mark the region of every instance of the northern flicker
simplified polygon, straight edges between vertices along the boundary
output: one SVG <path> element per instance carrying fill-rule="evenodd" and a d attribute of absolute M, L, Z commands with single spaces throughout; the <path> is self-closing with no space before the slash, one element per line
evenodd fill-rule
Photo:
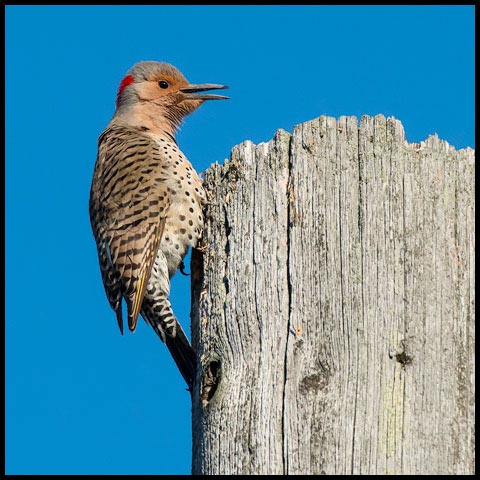
<path fill-rule="evenodd" d="M 169 350 L 188 386 L 191 387 L 195 369 L 195 354 L 180 324 L 173 313 L 169 299 L 170 279 L 181 265 L 189 247 L 195 247 L 202 234 L 203 226 L 202 208 L 205 203 L 205 194 L 200 178 L 177 144 L 174 135 L 184 117 L 199 107 L 204 101 L 224 99 L 229 97 L 202 92 L 228 87 L 215 84 L 190 84 L 178 69 L 169 64 L 149 61 L 136 63 L 121 81 L 118 91 L 115 112 L 110 122 L 98 139 L 98 153 L 91 187 L 89 207 L 91 225 L 96 242 L 102 279 L 110 306 L 115 310 L 120 331 L 123 335 L 122 298 L 126 301 L 129 330 L 134 332 L 139 314 L 150 324 Z"/>

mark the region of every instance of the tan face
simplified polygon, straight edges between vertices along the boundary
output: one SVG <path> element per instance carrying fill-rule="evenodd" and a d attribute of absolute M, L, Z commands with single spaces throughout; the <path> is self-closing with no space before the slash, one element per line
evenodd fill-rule
<path fill-rule="evenodd" d="M 146 81 L 136 84 L 136 92 L 140 101 L 151 102 L 158 105 L 167 106 L 173 106 L 178 105 L 187 111 L 185 113 L 195 110 L 201 105 L 202 100 L 197 100 L 187 99 L 185 94 L 180 91 L 180 89 L 189 85 L 185 78 L 180 78 L 165 74 L 155 74 L 150 76 Z"/>
<path fill-rule="evenodd" d="M 179 94 L 180 88 L 187 86 L 188 82 L 184 79 L 178 79 L 168 75 L 154 75 L 146 81 L 137 85 L 137 92 L 141 100 L 150 101 L 154 101 L 160 99 L 170 98 Z"/>
<path fill-rule="evenodd" d="M 216 100 L 229 98 L 218 94 L 204 93 L 213 90 L 229 88 L 222 85 L 205 83 L 201 84 L 190 84 L 180 72 L 170 65 L 152 62 L 139 62 L 129 71 L 120 84 L 117 95 L 117 108 L 124 115 L 133 108 L 135 112 L 143 110 L 144 114 L 149 111 L 149 115 L 161 115 L 176 126 L 181 122 L 182 118 L 195 110 L 206 100 Z"/>

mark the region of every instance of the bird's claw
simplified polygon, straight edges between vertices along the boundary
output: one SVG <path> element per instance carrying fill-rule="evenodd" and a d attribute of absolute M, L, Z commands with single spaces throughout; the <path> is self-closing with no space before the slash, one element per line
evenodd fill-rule
<path fill-rule="evenodd" d="M 202 237 L 199 241 L 195 249 L 201 253 L 202 255 L 206 253 L 207 247 L 207 245 L 204 238 Z"/>
<path fill-rule="evenodd" d="M 183 261 L 182 261 L 179 266 L 180 271 L 182 275 L 189 276 L 190 274 L 185 272 L 185 266 Z"/>

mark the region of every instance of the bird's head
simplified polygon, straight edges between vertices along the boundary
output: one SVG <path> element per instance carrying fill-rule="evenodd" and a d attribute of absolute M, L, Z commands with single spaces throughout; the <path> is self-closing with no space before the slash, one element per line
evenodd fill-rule
<path fill-rule="evenodd" d="M 177 129 L 184 117 L 195 110 L 206 100 L 215 100 L 228 99 L 228 97 L 204 92 L 216 89 L 225 89 L 229 87 L 216 84 L 190 84 L 179 70 L 168 63 L 149 61 L 144 61 L 136 64 L 129 70 L 119 85 L 117 97 L 117 107 L 115 116 L 130 119 L 132 124 L 153 122 L 160 124 L 167 122 L 172 133 Z"/>

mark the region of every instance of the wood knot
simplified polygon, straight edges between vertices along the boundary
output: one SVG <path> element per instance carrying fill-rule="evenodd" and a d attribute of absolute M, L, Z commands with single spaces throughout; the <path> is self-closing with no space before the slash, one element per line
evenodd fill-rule
<path fill-rule="evenodd" d="M 397 362 L 400 363 L 403 368 L 407 366 L 412 364 L 414 358 L 411 354 L 407 353 L 409 349 L 409 345 L 407 343 L 406 339 L 402 339 L 399 343 L 401 351 L 398 352 L 394 355 Z"/>
<path fill-rule="evenodd" d="M 411 364 L 414 358 L 408 355 L 407 355 L 405 351 L 398 353 L 395 356 L 396 360 L 404 367 Z"/>
<path fill-rule="evenodd" d="M 320 372 L 305 376 L 301 381 L 299 387 L 299 392 L 304 395 L 311 392 L 316 393 L 320 390 L 325 388 L 329 382 L 330 373 L 327 371 Z"/>

